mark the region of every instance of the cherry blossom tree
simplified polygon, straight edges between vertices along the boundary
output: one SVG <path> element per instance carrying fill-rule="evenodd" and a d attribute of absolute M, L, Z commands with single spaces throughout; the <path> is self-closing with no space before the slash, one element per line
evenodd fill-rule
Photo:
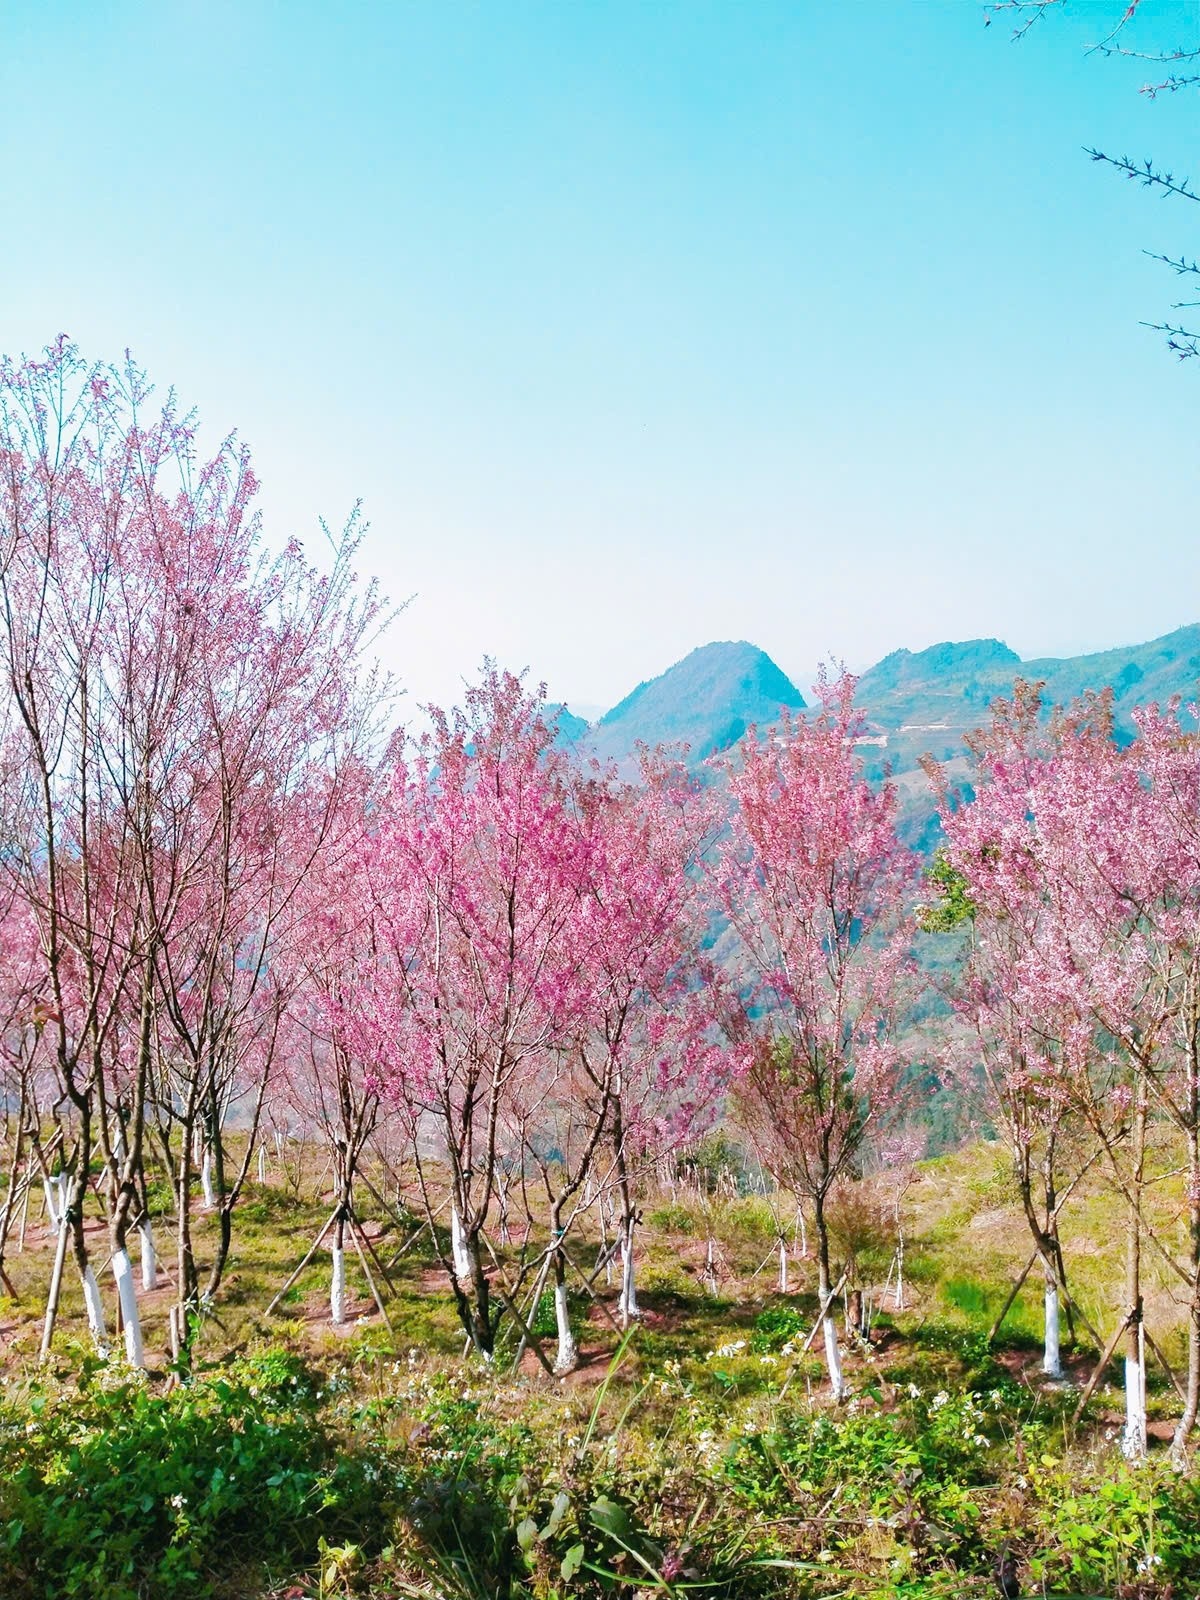
<path fill-rule="evenodd" d="M 559 1336 L 557 1368 L 567 1370 L 578 1356 L 569 1320 L 567 1235 L 581 1211 L 613 1188 L 621 1197 L 626 1312 L 633 1314 L 633 1175 L 646 1150 L 708 1102 L 715 1049 L 694 976 L 694 850 L 708 826 L 682 773 L 647 760 L 641 786 L 624 786 L 600 770 L 580 771 L 556 744 L 542 694 L 530 695 L 517 678 L 491 669 L 451 717 L 434 711 L 432 732 L 411 750 L 397 750 L 393 777 L 371 815 L 360 881 L 370 956 L 359 963 L 360 984 L 346 1010 L 346 1034 L 361 1059 L 374 1063 L 388 1103 L 406 1127 L 429 1222 L 436 1218 L 434 1163 L 444 1163 L 450 1190 L 450 1242 L 443 1259 L 461 1319 L 475 1350 L 490 1357 L 499 1318 L 529 1275 L 553 1273 Z M 517 1285 L 504 1279 L 490 1235 L 493 1208 L 508 1201 L 509 1171 L 530 1225 L 545 1229 L 546 1248 L 523 1246 L 515 1261 Z"/>
<path fill-rule="evenodd" d="M 83 1231 L 83 1205 L 93 1156 L 101 1158 L 115 1278 L 130 1361 L 141 1364 L 141 1339 L 126 1237 L 140 1213 L 145 1272 L 153 1250 L 146 1213 L 143 1138 L 148 1104 L 161 1111 L 165 1082 L 183 1091 L 167 1103 L 184 1136 L 179 1157 L 180 1294 L 189 1303 L 198 1294 L 188 1224 L 190 1136 L 198 1120 L 207 1128 L 219 1221 L 218 1248 L 206 1290 L 215 1293 L 229 1249 L 229 1214 L 245 1172 L 225 1178 L 219 1132 L 222 1114 L 237 1094 L 259 1109 L 282 1007 L 272 959 L 291 925 L 296 888 L 340 817 L 341 776 L 372 729 L 377 684 L 358 670 L 363 643 L 381 621 L 378 597 L 353 576 L 354 522 L 320 574 L 295 543 L 273 558 L 262 547 L 248 452 L 229 440 L 204 464 L 196 460 L 193 423 L 169 397 L 157 407 L 141 371 L 88 364 L 63 340 L 38 360 L 0 364 L 0 649 L 7 691 L 0 717 L 0 772 L 6 844 L 0 871 L 35 921 L 41 957 L 44 1035 L 71 1127 L 64 1130 L 65 1207 L 42 1345 L 49 1349 L 67 1243 L 76 1257 L 94 1337 L 105 1339 L 103 1310 Z"/>
<path fill-rule="evenodd" d="M 611 1174 L 618 1198 L 621 1265 L 620 1314 L 625 1325 L 639 1314 L 635 1269 L 636 1185 L 638 1173 L 660 1157 L 693 1144 L 709 1128 L 728 1082 L 729 1060 L 714 1020 L 725 988 L 710 956 L 705 953 L 709 911 L 704 867 L 711 857 L 722 818 L 708 790 L 671 759 L 644 751 L 637 783 L 610 797 L 605 816 L 604 851 L 596 892 L 604 928 L 590 979 L 589 1035 L 580 1052 L 593 1083 L 599 1070 L 612 1091 Z"/>
<path fill-rule="evenodd" d="M 854 706 L 855 679 L 846 674 L 818 683 L 820 706 L 812 719 L 787 717 L 768 735 L 748 734 L 729 773 L 735 809 L 720 876 L 721 899 L 736 941 L 742 1000 L 738 1047 L 741 1071 L 733 1089 L 737 1114 L 758 1150 L 770 1151 L 770 1167 L 812 1205 L 827 1370 L 835 1397 L 845 1392 L 832 1309 L 833 1294 L 827 1202 L 838 1179 L 853 1172 L 867 1137 L 883 1135 L 899 1110 L 902 1059 L 893 1038 L 909 961 L 906 903 L 914 878 L 914 857 L 896 840 L 894 791 L 889 782 L 873 790 L 853 746 L 863 724 Z"/>
<path fill-rule="evenodd" d="M 586 939 L 580 919 L 588 888 L 588 836 L 575 806 L 566 763 L 543 712 L 544 696 L 530 696 L 517 678 L 491 668 L 451 717 L 434 710 L 432 731 L 411 750 L 396 749 L 392 776 L 372 817 L 361 875 L 371 951 L 345 1024 L 353 1047 L 375 1070 L 393 1111 L 405 1124 L 430 1228 L 437 1214 L 431 1161 L 445 1167 L 450 1193 L 451 1241 L 442 1258 L 463 1326 L 477 1352 L 490 1359 L 503 1303 L 494 1305 L 488 1270 L 488 1224 L 506 1130 L 513 1126 L 515 1098 L 574 1037 L 586 971 Z"/>
<path fill-rule="evenodd" d="M 1038 1084 L 1043 1139 L 1054 1127 L 1048 1108 L 1068 1097 L 1100 1144 L 1112 1183 L 1128 1205 L 1125 1305 L 1113 1338 L 1127 1334 L 1125 1452 L 1136 1460 L 1146 1449 L 1145 1350 L 1154 1337 L 1145 1324 L 1141 1281 L 1143 1244 L 1148 1243 L 1187 1287 L 1189 1298 L 1189 1394 L 1175 1445 L 1177 1456 L 1194 1421 L 1200 1389 L 1200 1330 L 1195 1319 L 1200 1180 L 1195 992 L 1200 944 L 1200 867 L 1194 810 L 1200 787 L 1195 741 L 1182 729 L 1176 708 L 1141 713 L 1137 739 L 1122 748 L 1113 737 L 1107 696 L 1092 697 L 1053 719 L 1044 735 L 1036 733 L 1037 696 L 1027 691 L 1024 718 L 1002 705 L 983 749 L 982 781 L 974 801 L 952 819 L 950 861 L 962 873 L 979 914 L 1011 955 L 1001 980 L 1011 1024 L 1013 1086 Z M 1185 1145 L 1188 1185 L 1189 1249 L 1186 1265 L 1178 1262 L 1149 1225 L 1145 1213 L 1149 1127 L 1155 1115 L 1172 1127 Z"/>

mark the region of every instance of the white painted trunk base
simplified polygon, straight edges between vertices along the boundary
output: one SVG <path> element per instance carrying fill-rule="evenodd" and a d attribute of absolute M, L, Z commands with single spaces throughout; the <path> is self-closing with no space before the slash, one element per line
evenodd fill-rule
<path fill-rule="evenodd" d="M 266 1153 L 265 1146 L 260 1144 L 257 1154 L 257 1175 L 259 1184 L 265 1184 L 266 1180 Z"/>
<path fill-rule="evenodd" d="M 211 1210 L 215 1208 L 215 1197 L 212 1179 L 212 1162 L 210 1149 L 206 1146 L 203 1153 L 200 1172 L 203 1197 L 203 1202 L 205 1209 Z"/>
<path fill-rule="evenodd" d="M 618 1304 L 619 1314 L 624 1322 L 640 1319 L 641 1313 L 637 1300 L 635 1266 L 635 1255 L 633 1245 L 633 1225 L 629 1224 L 624 1229 L 621 1242 L 621 1289 Z"/>
<path fill-rule="evenodd" d="M 558 1345 L 554 1369 L 558 1373 L 565 1373 L 574 1369 L 578 1361 L 578 1348 L 571 1329 L 569 1311 L 567 1288 L 566 1284 L 555 1284 L 554 1294 Z"/>
<path fill-rule="evenodd" d="M 460 1216 L 455 1206 L 451 1209 L 451 1246 L 453 1267 L 456 1277 L 462 1280 L 469 1280 L 471 1276 L 471 1261 Z"/>
<path fill-rule="evenodd" d="M 150 1219 L 145 1216 L 139 1224 L 139 1231 L 141 1243 L 141 1278 L 143 1291 L 153 1292 L 157 1287 L 157 1258 Z"/>
<path fill-rule="evenodd" d="M 127 1251 L 123 1248 L 114 1252 L 111 1264 L 121 1310 L 127 1362 L 134 1368 L 145 1369 L 141 1327 L 131 1262 Z"/>
<path fill-rule="evenodd" d="M 781 1237 L 779 1241 L 779 1293 L 784 1294 L 789 1293 L 789 1270 L 787 1248 L 785 1240 Z"/>
<path fill-rule="evenodd" d="M 103 1347 L 106 1343 L 106 1330 L 102 1303 L 99 1287 L 92 1268 L 88 1266 L 83 1274 L 82 1285 L 89 1329 L 98 1346 Z"/>
<path fill-rule="evenodd" d="M 1126 1458 L 1132 1462 L 1142 1461 L 1146 1455 L 1147 1441 L 1147 1426 L 1144 1351 L 1141 1360 L 1127 1355 L 1125 1362 L 1126 1421 L 1122 1436 L 1121 1449 Z"/>
<path fill-rule="evenodd" d="M 829 1373 L 832 1391 L 835 1399 L 841 1400 L 846 1392 L 842 1370 L 835 1323 L 833 1316 L 827 1313 L 823 1319 L 823 1333 L 827 1368 Z"/>
<path fill-rule="evenodd" d="M 1048 1281 L 1045 1286 L 1044 1301 L 1044 1347 L 1043 1372 L 1050 1378 L 1059 1379 L 1063 1376 L 1060 1347 L 1060 1305 L 1058 1289 L 1054 1282 Z"/>
<path fill-rule="evenodd" d="M 344 1247 L 335 1243 L 332 1248 L 332 1264 L 330 1298 L 331 1320 L 337 1326 L 345 1323 L 345 1254 Z"/>

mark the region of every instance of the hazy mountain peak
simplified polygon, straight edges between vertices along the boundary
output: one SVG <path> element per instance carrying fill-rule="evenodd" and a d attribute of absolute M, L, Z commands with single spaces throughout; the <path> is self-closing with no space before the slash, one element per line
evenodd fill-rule
<path fill-rule="evenodd" d="M 865 673 L 861 682 L 870 690 L 877 691 L 905 687 L 948 675 L 959 675 L 999 669 L 1018 669 L 1021 658 L 1005 642 L 992 638 L 961 641 L 945 641 L 915 652 L 905 648 L 893 651 Z"/>
<path fill-rule="evenodd" d="M 602 717 L 595 730 L 600 755 L 625 755 L 638 740 L 652 746 L 659 744 L 687 744 L 694 761 L 734 744 L 752 723 L 768 724 L 776 721 L 782 709 L 799 710 L 806 704 L 799 690 L 765 652 L 747 641 L 720 641 L 698 647 L 659 676 L 638 685 L 623 701 Z"/>

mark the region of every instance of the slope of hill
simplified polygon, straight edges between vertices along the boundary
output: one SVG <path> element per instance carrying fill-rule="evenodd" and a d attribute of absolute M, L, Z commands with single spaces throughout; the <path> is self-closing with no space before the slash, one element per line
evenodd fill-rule
<path fill-rule="evenodd" d="M 868 718 L 871 742 L 862 752 L 870 771 L 890 770 L 908 788 L 925 792 L 918 761 L 927 753 L 946 763 L 964 755 L 963 736 L 984 723 L 993 700 L 1011 693 L 1015 678 L 1044 682 L 1046 704 L 1064 704 L 1085 691 L 1112 687 L 1118 732 L 1129 735 L 1133 708 L 1177 694 L 1192 698 L 1200 689 L 1200 624 L 1192 624 L 1152 641 L 1076 657 L 1022 659 L 1006 644 L 993 638 L 943 642 L 919 651 L 897 649 L 865 672 L 859 681 L 858 700 Z M 744 641 L 710 643 L 699 647 L 656 678 L 642 683 L 591 727 L 562 707 L 558 717 L 559 740 L 619 762 L 631 755 L 637 743 L 688 746 L 693 763 L 733 745 L 751 723 L 765 727 L 776 721 L 782 709 L 801 710 L 806 703 L 799 689 L 763 650 Z"/>
<path fill-rule="evenodd" d="M 587 734 L 589 725 L 586 719 L 571 712 L 564 703 L 547 706 L 547 719 L 554 727 L 556 744 L 565 748 L 575 745 Z"/>
<path fill-rule="evenodd" d="M 745 642 L 716 642 L 701 646 L 656 678 L 642 683 L 603 717 L 591 732 L 598 755 L 619 760 L 629 754 L 637 743 L 687 745 L 692 760 L 698 761 L 735 743 L 752 723 L 767 725 L 777 720 L 782 709 L 799 710 L 806 704 L 799 690 L 763 651 Z"/>
<path fill-rule="evenodd" d="M 924 752 L 946 761 L 961 753 L 963 736 L 986 721 L 989 706 L 997 697 L 1010 694 L 1014 678 L 1043 682 L 1047 704 L 1065 704 L 1086 690 L 1113 689 L 1117 730 L 1127 735 L 1132 729 L 1131 714 L 1135 706 L 1167 699 L 1171 694 L 1194 695 L 1200 675 L 1200 625 L 1190 625 L 1153 641 L 1077 657 L 1022 660 L 1007 645 L 993 639 L 940 644 L 919 652 L 896 650 L 861 676 L 858 700 L 887 742 L 880 754 L 897 774 L 913 769 Z"/>

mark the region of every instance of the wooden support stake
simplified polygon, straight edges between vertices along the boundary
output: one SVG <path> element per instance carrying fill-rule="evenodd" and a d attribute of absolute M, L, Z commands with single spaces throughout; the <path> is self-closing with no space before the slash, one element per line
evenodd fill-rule
<path fill-rule="evenodd" d="M 268 1306 L 264 1315 L 269 1316 L 292 1285 L 299 1277 L 317 1251 L 337 1217 L 339 1207 L 332 1212 L 301 1262 Z"/>
<path fill-rule="evenodd" d="M 377 1307 L 389 1331 L 394 1337 L 395 1331 L 381 1297 L 370 1272 L 360 1238 L 360 1231 L 356 1220 L 352 1215 L 350 1221 L 350 1230 L 369 1289 Z"/>
<path fill-rule="evenodd" d="M 1087 1403 L 1090 1399 L 1115 1351 L 1121 1337 L 1127 1330 L 1136 1313 L 1130 1310 L 1117 1325 L 1100 1358 L 1082 1394 L 1072 1418 L 1073 1425 L 1077 1426 Z"/>
<path fill-rule="evenodd" d="M 495 1266 L 497 1275 L 496 1292 L 522 1332 L 527 1343 L 548 1375 L 554 1379 L 558 1377 L 528 1325 L 513 1301 L 497 1257 L 486 1235 L 481 1233 L 481 1237 Z"/>

